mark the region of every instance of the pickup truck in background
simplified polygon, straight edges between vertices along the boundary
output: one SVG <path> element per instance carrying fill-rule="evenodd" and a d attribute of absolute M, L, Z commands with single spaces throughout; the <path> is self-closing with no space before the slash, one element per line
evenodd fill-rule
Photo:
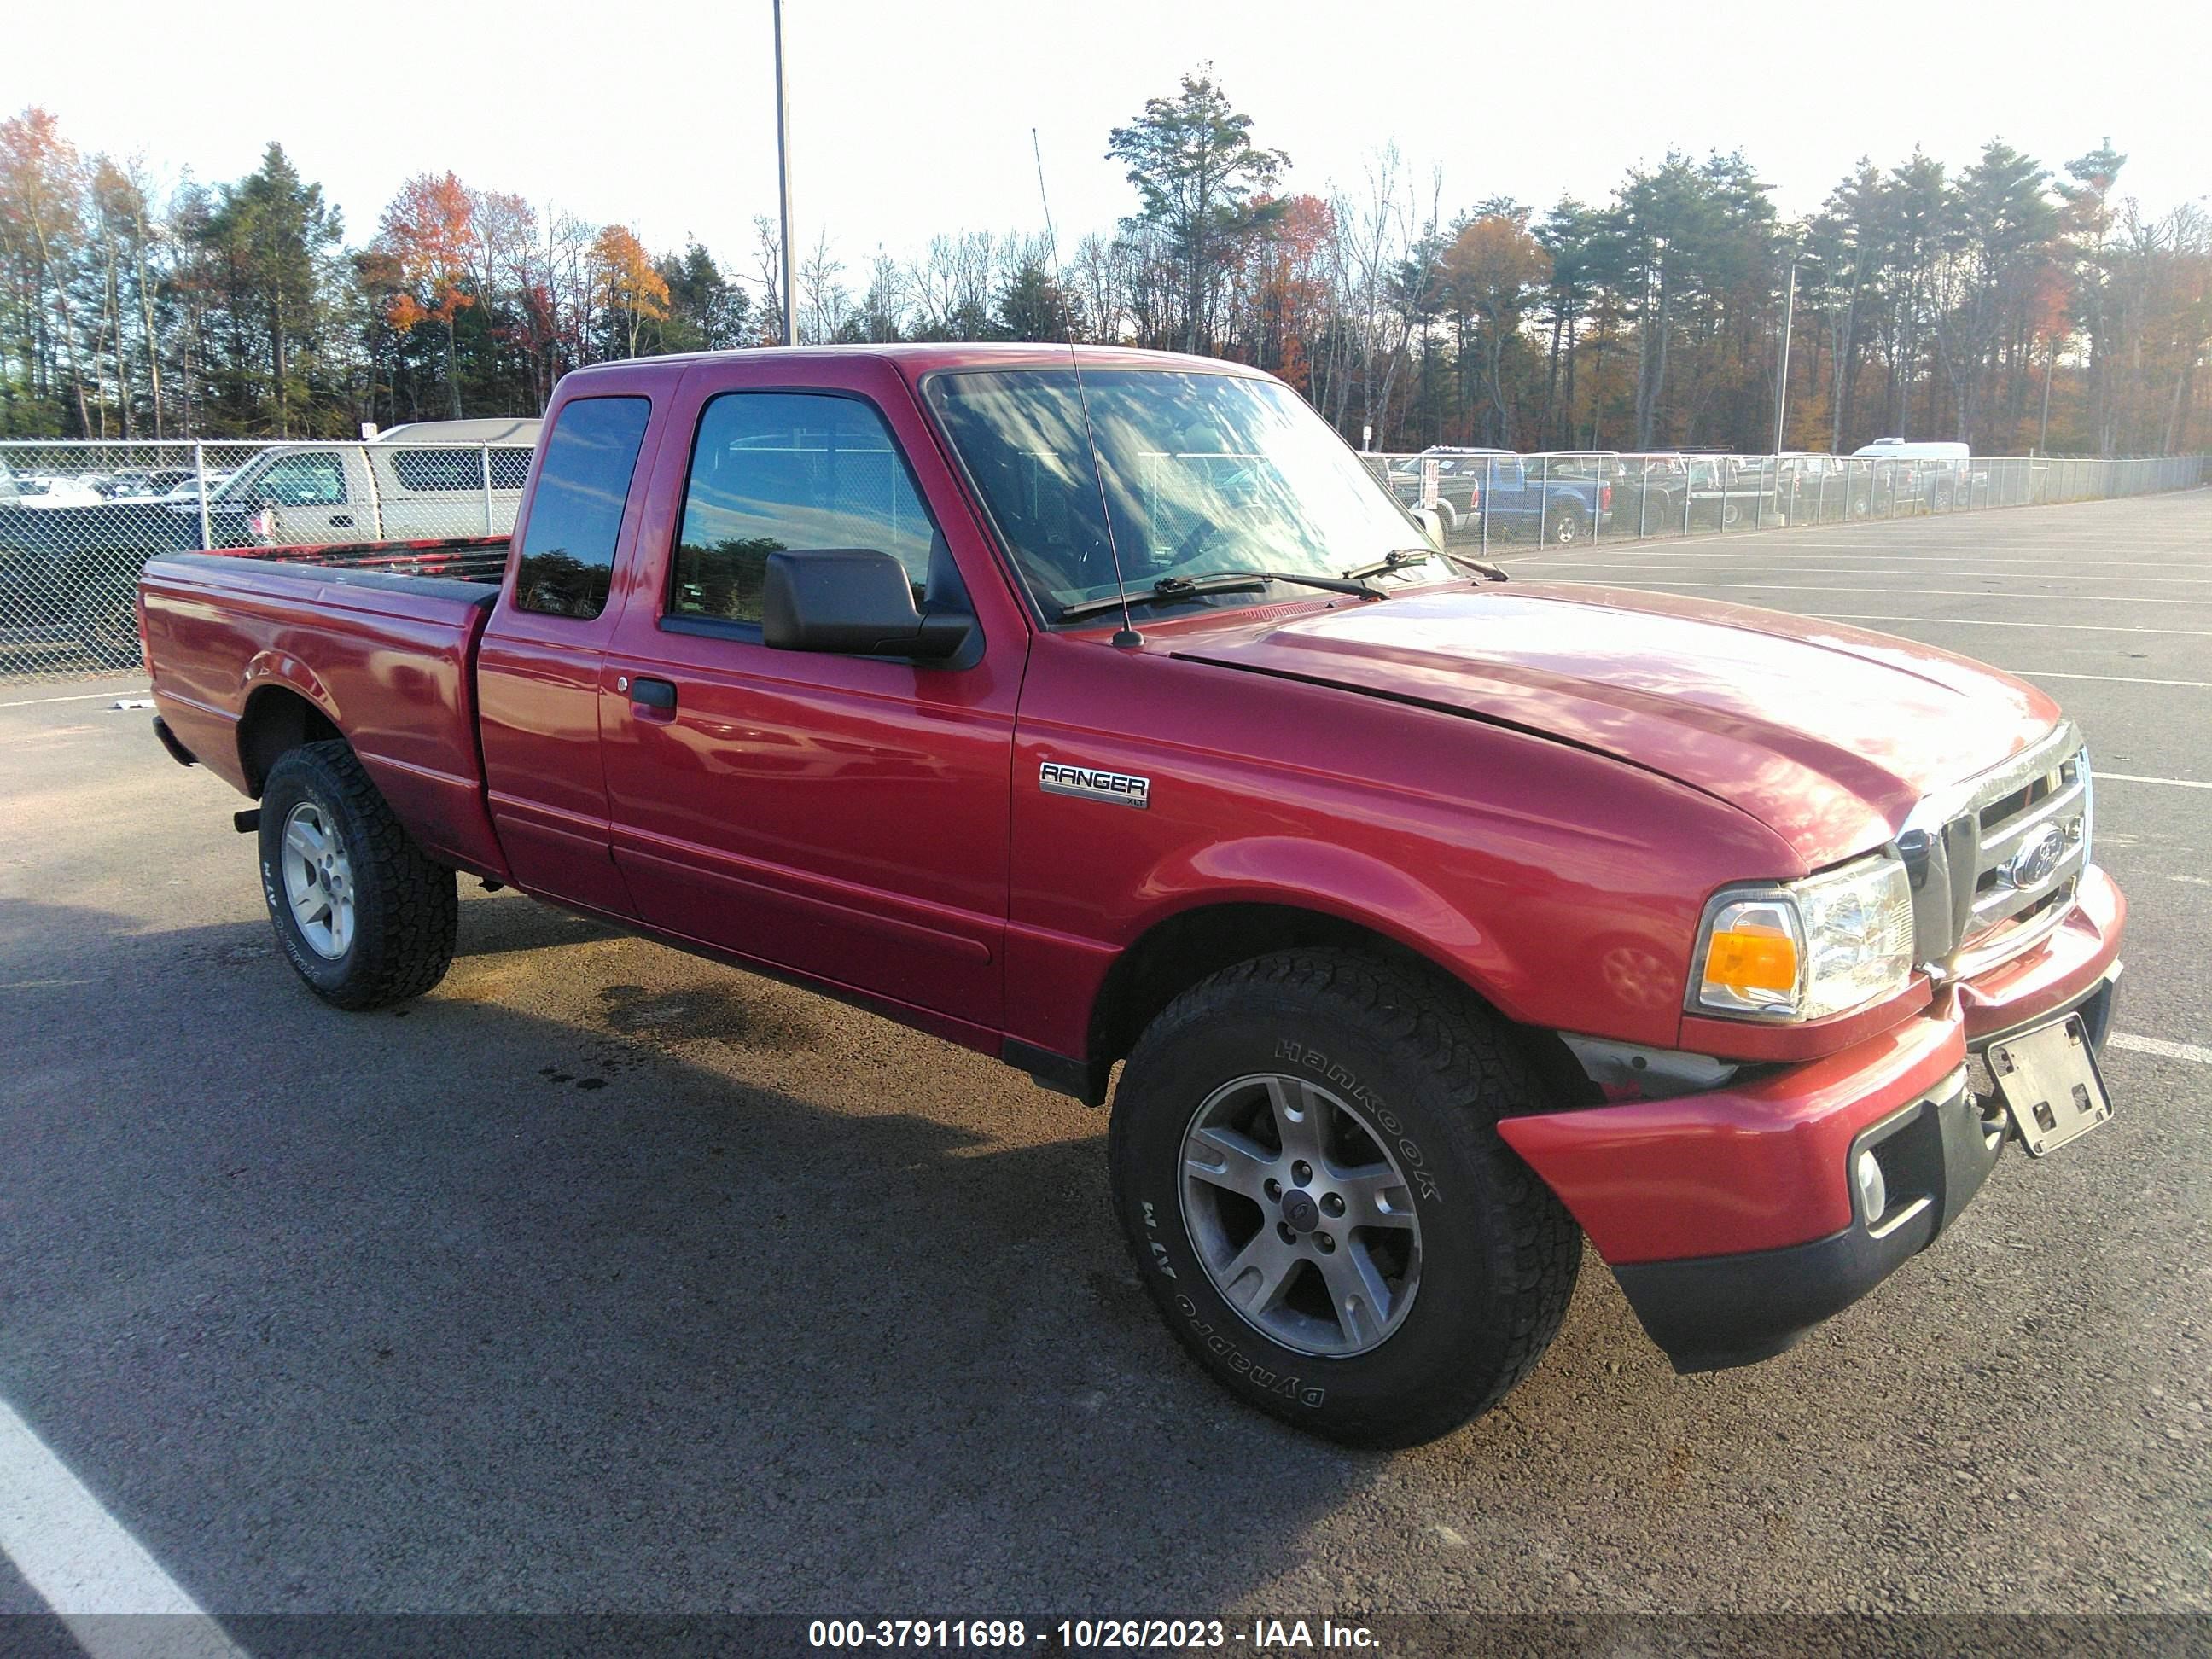
<path fill-rule="evenodd" d="M 1439 447 L 1429 448 L 1392 477 L 1393 493 L 1407 506 L 1419 503 L 1422 477 L 1419 464 L 1434 459 L 1440 472 L 1438 512 L 1448 540 L 1483 535 L 1492 540 L 1529 540 L 1559 546 L 1575 546 L 1611 523 L 1613 483 L 1603 458 L 1589 455 L 1525 455 L 1502 449 Z"/>
<path fill-rule="evenodd" d="M 1452 452 L 1431 451 L 1423 454 L 1397 458 L 1389 464 L 1389 482 L 1394 495 L 1408 509 L 1425 507 L 1435 514 L 1442 539 L 1448 544 L 1478 534 L 1482 497 L 1483 468 L 1480 460 Z"/>
<path fill-rule="evenodd" d="M 512 532 L 539 424 L 537 421 L 501 418 L 422 423 L 395 428 L 370 442 L 299 444 L 264 451 L 237 469 L 208 501 L 209 547 L 295 546 L 477 534 L 500 537 Z M 198 546 L 197 501 L 171 507 Z"/>
<path fill-rule="evenodd" d="M 1686 1371 L 1763 1360 L 1864 1294 L 1954 1224 L 2014 1142 L 2041 1158 L 2109 1116 L 2095 1056 L 2110 1020 L 2126 907 L 2093 855 L 2090 765 L 2081 733 L 2039 687 L 1923 644 L 1733 604 L 1516 578 L 1430 544 L 1387 487 L 1283 384 L 1231 362 L 1102 349 L 942 346 L 740 352 L 595 365 L 560 381 L 505 559 L 459 576 L 197 553 L 156 558 L 139 590 L 159 738 L 248 795 L 263 896 L 285 960 L 325 1003 L 366 1010 L 431 991 L 454 953 L 462 873 L 729 963 L 800 981 L 1003 1060 L 1091 1104 L 1107 1099 L 1113 1203 L 1148 1292 L 1192 1358 L 1241 1399 L 1315 1431 L 1373 1446 L 1425 1441 L 1491 1407 L 1534 1367 L 1560 1323 L 1589 1239 L 1654 1340 Z M 861 1195 L 822 1226 L 866 1224 Z M 776 1175 L 734 1167 L 738 1197 Z"/>
<path fill-rule="evenodd" d="M 186 550 L 320 546 L 355 550 L 374 565 L 391 550 L 385 544 L 459 545 L 469 538 L 506 538 L 513 529 L 539 423 L 534 419 L 499 418 L 411 423 L 392 428 L 371 442 L 317 442 L 270 447 L 227 474 L 212 475 L 204 512 L 191 473 L 164 473 L 184 481 L 168 492 L 39 507 L 12 503 L 0 489 L 0 617 L 8 628 L 71 637 L 97 662 L 117 666 L 139 659 L 134 608 L 137 576 L 149 556 Z"/>

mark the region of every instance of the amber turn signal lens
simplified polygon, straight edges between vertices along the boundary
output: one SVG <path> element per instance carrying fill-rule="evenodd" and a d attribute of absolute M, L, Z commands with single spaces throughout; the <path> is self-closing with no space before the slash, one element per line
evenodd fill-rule
<path fill-rule="evenodd" d="M 1797 953 L 1794 941 L 1784 933 L 1730 930 L 1715 932 L 1711 938 L 1704 976 L 1708 983 L 1741 992 L 1767 991 L 1788 994 L 1795 989 L 1797 979 Z"/>

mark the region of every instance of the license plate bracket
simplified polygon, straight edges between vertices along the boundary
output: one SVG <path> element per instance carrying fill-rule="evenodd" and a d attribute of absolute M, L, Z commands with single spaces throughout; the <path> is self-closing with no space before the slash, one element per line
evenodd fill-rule
<path fill-rule="evenodd" d="M 1988 1052 L 1988 1064 L 2014 1127 L 2030 1157 L 2040 1158 L 2109 1120 L 2112 1109 L 2083 1020 L 2077 1013 L 1993 1044 Z"/>

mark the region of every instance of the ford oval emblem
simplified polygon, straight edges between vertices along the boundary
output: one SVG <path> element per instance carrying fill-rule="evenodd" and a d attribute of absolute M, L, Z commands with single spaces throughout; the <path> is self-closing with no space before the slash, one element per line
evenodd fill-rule
<path fill-rule="evenodd" d="M 2065 854 L 2067 839 L 2060 828 L 2051 824 L 2021 845 L 2004 867 L 2004 878 L 2015 890 L 2028 890 L 2042 884 L 2055 873 Z"/>

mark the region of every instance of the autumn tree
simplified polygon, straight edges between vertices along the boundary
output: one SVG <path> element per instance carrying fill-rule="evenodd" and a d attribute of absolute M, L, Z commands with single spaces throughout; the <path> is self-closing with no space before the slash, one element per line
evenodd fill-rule
<path fill-rule="evenodd" d="M 1520 343 L 1523 315 L 1552 271 L 1552 262 L 1520 215 L 1494 210 L 1470 219 L 1461 227 L 1440 261 L 1440 287 L 1449 313 L 1456 324 L 1461 365 L 1471 375 L 1477 395 L 1486 402 L 1480 428 L 1486 441 L 1510 448 L 1515 442 L 1513 412 L 1504 388 L 1504 364 L 1508 349 Z"/>
<path fill-rule="evenodd" d="M 476 249 L 472 195 L 450 170 L 441 177 L 426 173 L 409 179 L 384 211 L 374 252 L 386 260 L 393 291 L 386 305 L 386 316 L 403 335 L 428 322 L 445 331 L 446 380 L 453 418 L 462 416 L 460 381 L 455 356 L 456 319 L 460 312 L 477 303 L 470 282 L 470 266 Z"/>
<path fill-rule="evenodd" d="M 624 226 L 612 225 L 601 230 L 592 246 L 592 305 L 611 321 L 611 337 L 622 343 L 622 356 L 635 358 L 645 325 L 664 321 L 669 315 L 670 293 L 668 284 L 635 234 Z"/>
<path fill-rule="evenodd" d="M 79 247 L 84 231 L 82 210 L 83 164 L 75 146 L 61 137 L 55 116 L 43 108 L 33 107 L 0 124 L 0 198 L 8 210 L 0 218 L 0 246 L 14 276 L 17 304 L 15 325 L 32 372 L 27 390 L 32 403 L 52 407 L 58 392 L 72 408 L 79 432 L 88 431 L 85 377 L 79 364 L 79 332 L 71 298 Z M 49 339 L 58 341 L 64 386 L 42 372 L 52 356 L 41 349 Z M 52 416 L 33 416 L 36 427 L 46 428 Z"/>

